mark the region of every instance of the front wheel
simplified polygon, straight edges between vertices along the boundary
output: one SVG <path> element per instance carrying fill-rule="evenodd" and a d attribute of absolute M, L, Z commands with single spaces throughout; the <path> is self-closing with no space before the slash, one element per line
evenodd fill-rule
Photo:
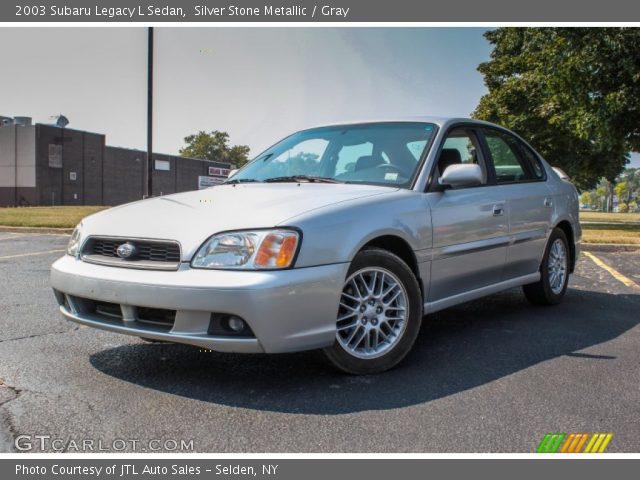
<path fill-rule="evenodd" d="M 527 299 L 532 303 L 538 305 L 553 305 L 561 302 L 565 294 L 567 288 L 569 275 L 569 250 L 567 238 L 563 230 L 556 228 L 551 233 L 540 268 L 541 279 L 535 283 L 523 286 L 523 291 Z"/>
<path fill-rule="evenodd" d="M 414 343 L 420 328 L 422 317 L 421 293 L 416 277 L 404 261 L 394 254 L 382 249 L 366 249 L 357 254 L 352 263 L 343 287 L 338 310 L 336 339 L 334 345 L 325 349 L 325 354 L 336 367 L 348 373 L 357 374 L 370 374 L 379 373 L 394 367 L 407 355 Z"/>

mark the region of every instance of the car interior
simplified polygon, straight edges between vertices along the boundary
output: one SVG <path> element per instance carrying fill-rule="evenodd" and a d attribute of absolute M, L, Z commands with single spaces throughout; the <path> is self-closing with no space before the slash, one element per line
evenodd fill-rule
<path fill-rule="evenodd" d="M 379 134 L 376 139 L 362 138 L 353 138 L 348 142 L 344 142 L 335 153 L 331 161 L 327 162 L 336 173 L 334 178 L 344 181 L 403 184 L 409 181 L 416 169 L 420 159 L 408 147 L 411 142 L 420 140 L 404 138 L 394 135 L 380 138 Z M 368 146 L 369 153 L 355 157 L 355 161 L 350 161 L 347 153 L 345 157 L 349 163 L 341 173 L 339 166 L 345 161 L 340 157 L 347 149 L 365 145 Z"/>
<path fill-rule="evenodd" d="M 487 171 L 485 163 L 481 157 L 480 150 L 476 137 L 472 133 L 465 129 L 455 129 L 447 137 L 440 152 L 433 177 L 435 179 L 439 179 L 447 168 L 452 165 L 465 163 L 478 164 L 481 168 L 483 175 L 482 183 L 486 185 L 487 179 Z"/>

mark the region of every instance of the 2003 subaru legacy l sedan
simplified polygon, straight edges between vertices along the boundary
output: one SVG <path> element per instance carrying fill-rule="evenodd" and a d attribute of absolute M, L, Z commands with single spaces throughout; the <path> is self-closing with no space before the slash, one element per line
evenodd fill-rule
<path fill-rule="evenodd" d="M 66 255 L 52 265 L 51 282 L 63 316 L 81 324 L 149 339 L 190 344 L 219 351 L 276 353 L 321 348 L 339 369 L 358 374 L 381 372 L 399 363 L 412 348 L 425 314 L 512 287 L 523 286 L 526 297 L 535 304 L 556 304 L 562 299 L 579 250 L 578 196 L 575 188 L 518 136 L 496 125 L 465 119 L 424 119 L 337 125 L 302 131 L 289 136 L 262 153 L 223 184 L 213 188 L 149 199 L 114 208 L 85 218 L 71 236 Z"/>

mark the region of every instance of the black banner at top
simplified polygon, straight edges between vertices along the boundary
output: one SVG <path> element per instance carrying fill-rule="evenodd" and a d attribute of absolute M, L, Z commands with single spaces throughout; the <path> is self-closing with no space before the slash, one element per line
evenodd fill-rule
<path fill-rule="evenodd" d="M 455 2 L 402 0 L 382 1 L 360 0 L 216 0 L 44 0 L 11 0 L 0 2 L 0 22 L 237 22 L 487 22 L 596 22 L 640 22 L 640 7 L 638 3 L 627 0 L 609 0 L 605 2 L 597 0 L 483 0 L 459 0 Z"/>

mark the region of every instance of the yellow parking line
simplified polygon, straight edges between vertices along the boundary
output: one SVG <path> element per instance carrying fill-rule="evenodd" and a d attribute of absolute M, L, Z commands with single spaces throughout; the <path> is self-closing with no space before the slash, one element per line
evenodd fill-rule
<path fill-rule="evenodd" d="M 583 252 L 588 257 L 598 266 L 602 268 L 612 275 L 615 279 L 622 283 L 626 286 L 632 288 L 640 289 L 640 286 L 632 280 L 619 272 L 605 263 L 599 258 L 589 252 Z"/>
<path fill-rule="evenodd" d="M 63 249 L 58 249 L 56 250 L 51 250 L 39 252 L 35 252 L 19 254 L 6 256 L 0 256 L 0 260 L 16 258 L 30 256 L 41 255 L 53 253 L 58 253 L 66 251 Z"/>

